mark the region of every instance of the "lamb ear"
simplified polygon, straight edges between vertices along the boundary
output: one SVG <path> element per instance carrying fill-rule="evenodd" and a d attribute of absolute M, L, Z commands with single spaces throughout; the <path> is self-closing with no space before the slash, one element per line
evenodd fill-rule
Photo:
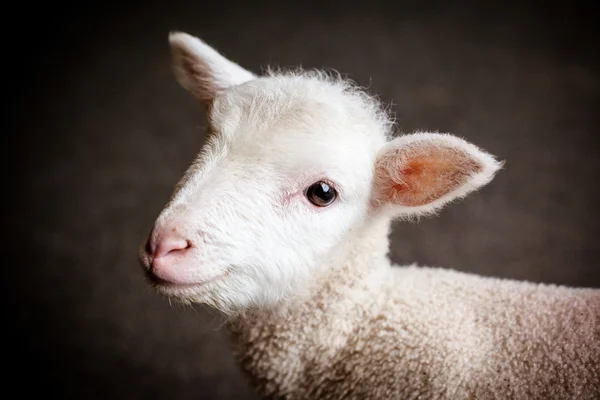
<path fill-rule="evenodd" d="M 174 74 L 179 84 L 189 91 L 204 104 L 210 103 L 216 95 L 230 87 L 241 84 L 256 78 L 255 75 L 223 56 L 216 50 L 198 38 L 182 32 L 171 32 L 169 36 Z"/>
<path fill-rule="evenodd" d="M 416 215 L 433 213 L 451 201 L 465 196 L 489 183 L 503 164 L 489 154 L 463 139 L 448 134 L 428 133 L 417 133 L 399 137 L 387 143 L 382 149 L 376 162 L 373 200 L 376 207 L 388 207 L 395 215 Z"/>

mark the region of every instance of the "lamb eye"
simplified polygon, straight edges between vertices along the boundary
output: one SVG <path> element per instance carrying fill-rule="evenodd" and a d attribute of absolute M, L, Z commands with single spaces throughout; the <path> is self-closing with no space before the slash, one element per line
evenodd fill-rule
<path fill-rule="evenodd" d="M 322 181 L 320 181 L 313 184 L 307 188 L 305 194 L 307 198 L 310 202 L 316 206 L 321 207 L 325 207 L 331 204 L 336 199 L 337 195 L 335 189 L 328 184 Z"/>

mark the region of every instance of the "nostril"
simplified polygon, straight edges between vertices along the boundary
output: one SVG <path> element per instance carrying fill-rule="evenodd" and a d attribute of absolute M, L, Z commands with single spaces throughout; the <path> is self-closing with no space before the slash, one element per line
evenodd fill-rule
<path fill-rule="evenodd" d="M 191 247 L 191 242 L 183 238 L 179 237 L 164 237 L 159 241 L 154 252 L 154 257 L 156 258 L 163 257 L 169 255 L 174 255 L 183 252 Z"/>

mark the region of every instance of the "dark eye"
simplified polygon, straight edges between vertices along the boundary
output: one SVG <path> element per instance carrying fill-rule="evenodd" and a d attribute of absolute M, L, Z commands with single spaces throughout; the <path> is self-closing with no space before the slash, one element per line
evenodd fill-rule
<path fill-rule="evenodd" d="M 337 197 L 337 193 L 333 187 L 322 181 L 320 181 L 313 184 L 307 188 L 305 194 L 307 198 L 310 202 L 316 206 L 321 207 L 325 207 L 329 205 L 334 202 Z"/>

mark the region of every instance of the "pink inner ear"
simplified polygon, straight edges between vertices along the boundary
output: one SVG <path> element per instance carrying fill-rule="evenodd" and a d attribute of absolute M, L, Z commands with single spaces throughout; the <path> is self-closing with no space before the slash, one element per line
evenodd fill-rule
<path fill-rule="evenodd" d="M 377 164 L 376 173 L 377 194 L 376 198 L 380 202 L 387 202 L 410 207 L 424 206 L 457 189 L 465 183 L 469 177 L 481 171 L 484 167 L 477 161 L 459 149 L 434 145 L 421 145 L 403 149 L 393 154 L 383 156 Z"/>
<path fill-rule="evenodd" d="M 207 64 L 203 61 L 186 52 L 180 52 L 179 55 L 181 63 L 181 66 L 195 87 L 192 89 L 195 95 L 203 102 L 208 103 L 217 95 L 219 89 L 216 85 L 212 72 Z"/>

